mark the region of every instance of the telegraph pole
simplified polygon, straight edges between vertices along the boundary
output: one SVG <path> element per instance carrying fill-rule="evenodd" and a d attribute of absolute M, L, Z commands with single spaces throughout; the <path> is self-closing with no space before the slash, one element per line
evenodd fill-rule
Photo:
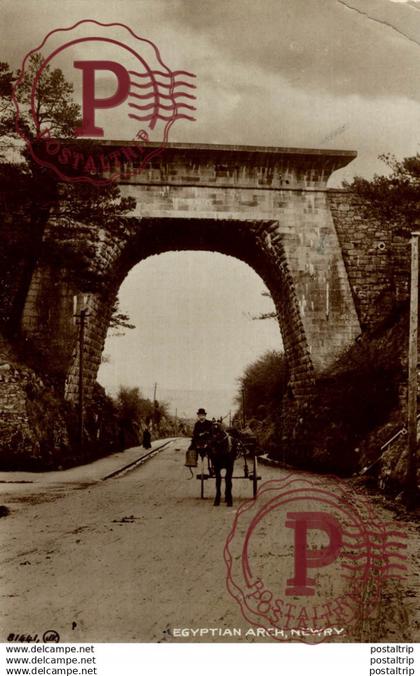
<path fill-rule="evenodd" d="M 157 383 L 156 381 L 154 385 L 153 404 L 153 417 L 152 428 L 155 432 L 158 431 L 159 427 L 158 422 L 157 424 L 158 416 L 158 405 L 156 397 L 157 391 Z"/>
<path fill-rule="evenodd" d="M 247 426 L 246 425 L 245 405 L 245 387 L 242 387 L 242 419 L 243 427 Z"/>
<path fill-rule="evenodd" d="M 83 433 L 84 429 L 84 351 L 85 335 L 86 319 L 88 315 L 88 311 L 86 306 L 88 295 L 78 294 L 78 295 L 74 297 L 75 308 L 78 304 L 80 308 L 79 312 L 75 312 L 75 318 L 79 320 L 79 333 L 78 337 L 79 351 L 78 391 L 78 435 L 80 450 L 83 450 L 84 441 L 84 437 Z"/>
<path fill-rule="evenodd" d="M 85 328 L 85 323 L 87 314 L 87 310 L 84 308 L 80 310 L 79 339 L 79 435 L 80 449 L 83 450 L 83 440 L 84 418 L 84 350 Z"/>
<path fill-rule="evenodd" d="M 407 414 L 408 446 L 407 469 L 405 491 L 406 505 L 411 508 L 415 507 L 417 488 L 417 401 L 418 379 L 418 309 L 419 295 L 418 291 L 419 269 L 419 240 L 420 232 L 413 232 L 411 238 L 411 273 L 410 306 L 409 342 L 408 359 L 408 391 Z"/>

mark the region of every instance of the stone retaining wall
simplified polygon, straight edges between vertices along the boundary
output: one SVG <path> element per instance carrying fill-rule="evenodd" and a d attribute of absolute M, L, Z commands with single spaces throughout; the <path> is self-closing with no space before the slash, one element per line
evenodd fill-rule
<path fill-rule="evenodd" d="M 70 448 L 66 424 L 62 410 L 62 404 L 50 388 L 46 387 L 42 379 L 30 369 L 16 363 L 2 350 L 0 354 L 0 469 L 36 469 L 60 466 L 61 455 Z"/>

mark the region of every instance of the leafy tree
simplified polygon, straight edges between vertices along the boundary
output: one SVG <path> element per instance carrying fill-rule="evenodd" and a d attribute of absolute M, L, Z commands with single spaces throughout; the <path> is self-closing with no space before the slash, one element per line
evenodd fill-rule
<path fill-rule="evenodd" d="M 113 307 L 112 312 L 109 328 L 114 331 L 113 336 L 121 336 L 125 334 L 118 329 L 135 329 L 136 327 L 130 321 L 129 315 L 120 311 L 119 302 L 118 297 L 115 302 Z"/>
<path fill-rule="evenodd" d="M 120 386 L 116 399 L 116 406 L 120 423 L 123 428 L 135 428 L 139 430 L 141 425 L 147 425 L 152 422 L 155 429 L 160 433 L 162 423 L 162 430 L 168 428 L 168 421 L 170 417 L 168 413 L 168 404 L 165 402 L 153 402 L 149 399 L 143 397 L 138 387 L 131 388 L 124 386 Z"/>
<path fill-rule="evenodd" d="M 278 453 L 281 442 L 281 426 L 282 400 L 287 391 L 289 378 L 286 358 L 284 354 L 277 351 L 269 351 L 256 361 L 248 366 L 239 381 L 240 385 L 236 400 L 239 407 L 233 418 L 234 424 L 240 423 L 243 416 L 242 405 L 244 396 L 246 420 L 248 424 L 257 437 L 259 446 L 267 452 Z"/>
<path fill-rule="evenodd" d="M 82 271 L 87 268 L 91 253 L 88 233 L 100 228 L 105 229 L 113 235 L 124 231 L 128 215 L 135 205 L 135 199 L 121 197 L 118 186 L 114 184 L 98 187 L 91 184 L 63 182 L 59 183 L 55 175 L 35 162 L 27 151 L 23 150 L 23 162 L 19 164 L 7 160 L 7 154 L 0 147 L 0 156 L 4 160 L 0 164 L 0 208 L 16 221 L 16 240 L 20 239 L 20 255 L 22 260 L 13 260 L 13 266 L 21 271 L 22 278 L 12 315 L 17 323 L 36 261 L 42 254 L 53 265 L 66 264 Z M 73 86 L 66 81 L 61 70 L 46 66 L 40 79 L 36 97 L 37 114 L 43 128 L 49 127 L 51 135 L 70 139 L 79 123 L 80 107 L 72 101 Z M 0 135 L 4 146 L 10 145 L 10 137 L 16 137 L 14 116 L 15 112 L 11 97 L 13 84 L 20 74 L 14 75 L 6 63 L 0 63 Z M 17 91 L 17 96 L 23 109 L 23 116 L 26 132 L 33 138 L 36 132 L 28 114 L 33 79 L 42 62 L 42 54 L 36 54 L 31 57 L 28 68 Z M 45 226 L 50 218 L 57 226 L 55 241 L 46 245 L 43 239 Z M 88 236 L 75 243 L 71 238 L 71 224 L 84 224 Z M 0 242 L 3 253 L 10 249 L 10 227 L 3 235 L 0 227 Z M 128 328 L 128 317 L 116 310 L 113 323 Z M 18 251 L 18 242 L 13 244 Z"/>
<path fill-rule="evenodd" d="M 135 206 L 135 200 L 131 198 L 122 198 L 118 186 L 114 184 L 98 187 L 88 183 L 79 183 L 61 182 L 58 187 L 56 177 L 50 172 L 40 167 L 29 155 L 25 154 L 31 173 L 33 195 L 37 197 L 37 207 L 41 206 L 51 215 L 58 218 L 65 224 L 76 222 L 86 223 L 89 227 L 118 228 L 124 223 L 124 218 Z M 36 113 L 42 128 L 48 128 L 52 136 L 63 138 L 74 138 L 74 129 L 80 124 L 80 106 L 72 101 L 73 85 L 66 81 L 60 68 L 53 69 L 48 65 L 43 71 L 37 88 Z M 19 102 L 24 108 L 25 125 L 33 139 L 36 131 L 28 113 L 30 104 L 32 84 L 44 57 L 39 53 L 31 56 L 28 67 L 21 82 L 17 88 L 16 95 Z M 11 83 L 18 78 L 13 76 L 6 64 L 1 64 L 3 69 L 0 73 L 0 95 L 10 100 L 11 92 Z"/>
<path fill-rule="evenodd" d="M 256 361 L 249 365 L 239 380 L 240 385 L 236 400 L 242 410 L 242 397 L 244 392 L 246 418 L 263 419 L 280 408 L 282 398 L 287 389 L 288 379 L 288 370 L 285 355 L 277 351 L 268 351 Z"/>
<path fill-rule="evenodd" d="M 30 112 L 32 88 L 34 80 L 43 62 L 42 53 L 36 53 L 31 56 L 21 81 L 17 86 L 16 93 L 20 105 L 24 110 L 24 121 L 25 129 L 34 138 L 38 131 L 49 130 L 51 136 L 63 138 L 74 137 L 74 128 L 78 125 L 80 118 L 80 106 L 72 101 L 72 97 L 74 89 L 72 84 L 66 81 L 60 68 L 52 69 L 49 64 L 44 68 L 38 82 L 35 99 L 35 118 L 39 124 L 39 130 L 36 129 Z M 17 76 L 21 77 L 20 71 Z"/>
<path fill-rule="evenodd" d="M 9 98 L 10 99 L 12 91 L 13 83 L 13 74 L 6 62 L 0 62 L 0 98 L 5 99 Z"/>
<path fill-rule="evenodd" d="M 119 234 L 127 224 L 127 216 L 134 208 L 136 203 L 133 197 L 122 197 L 118 186 L 114 183 L 103 186 L 98 186 L 87 183 L 75 183 L 66 182 L 59 185 L 59 198 L 50 205 L 51 216 L 57 219 L 65 227 L 75 222 L 85 223 L 88 228 L 103 228 L 114 234 Z"/>
<path fill-rule="evenodd" d="M 120 386 L 116 400 L 117 409 L 121 420 L 130 421 L 134 421 L 138 423 L 152 416 L 153 409 L 153 405 L 151 401 L 147 399 L 144 399 L 138 387 L 131 388 L 123 386 Z"/>
<path fill-rule="evenodd" d="M 156 400 L 153 403 L 153 421 L 154 425 L 159 429 L 161 422 L 169 417 L 169 405 L 165 402 L 163 402 Z"/>
<path fill-rule="evenodd" d="M 279 319 L 278 314 L 275 310 L 271 312 L 265 313 L 260 313 L 259 315 L 255 316 L 252 317 L 253 320 L 257 320 L 274 319 L 278 320 Z M 266 297 L 271 298 L 271 294 L 269 292 L 265 291 L 260 294 L 264 297 Z"/>
<path fill-rule="evenodd" d="M 7 63 L 3 62 L 0 62 L 0 137 L 13 134 L 14 128 L 14 107 L 11 99 L 13 84 L 15 78 Z M 1 157 L 5 156 L 2 152 Z"/>

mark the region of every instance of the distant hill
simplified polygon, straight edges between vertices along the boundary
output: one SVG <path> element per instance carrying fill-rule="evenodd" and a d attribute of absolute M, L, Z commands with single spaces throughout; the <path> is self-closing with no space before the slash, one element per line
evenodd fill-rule
<path fill-rule="evenodd" d="M 179 417 L 195 419 L 197 410 L 200 406 L 205 408 L 209 418 L 229 415 L 229 410 L 234 411 L 235 407 L 233 400 L 235 392 L 231 390 L 191 390 L 163 388 L 158 387 L 157 398 L 160 401 L 166 401 L 170 407 L 170 413 L 174 416 L 176 408 Z"/>

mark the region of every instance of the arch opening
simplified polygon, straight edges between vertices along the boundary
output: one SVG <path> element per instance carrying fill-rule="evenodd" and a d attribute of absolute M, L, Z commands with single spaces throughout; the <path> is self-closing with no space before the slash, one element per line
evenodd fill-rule
<path fill-rule="evenodd" d="M 144 218 L 131 223 L 132 229 L 122 247 L 116 248 L 113 256 L 108 256 L 103 293 L 95 294 L 90 311 L 90 321 L 87 333 L 88 357 L 93 369 L 87 376 L 87 394 L 93 387 L 99 366 L 111 315 L 111 310 L 121 285 L 131 269 L 149 257 L 172 251 L 200 251 L 215 252 L 236 258 L 251 267 L 262 280 L 270 293 L 277 312 L 280 331 L 291 378 L 290 383 L 295 398 L 306 398 L 310 393 L 313 383 L 313 367 L 296 296 L 293 279 L 289 270 L 281 239 L 278 235 L 278 223 L 274 221 L 254 221 L 182 218 Z M 67 398 L 72 399 L 75 395 L 75 385 L 78 369 L 78 355 L 76 350 L 67 382 Z M 89 341 L 89 331 L 94 334 L 95 340 Z"/>
<path fill-rule="evenodd" d="M 235 258 L 212 252 L 183 251 L 165 253 L 145 259 L 130 270 L 119 290 L 119 308 L 128 314 L 135 329 L 124 331 L 123 337 L 111 327 L 108 332 L 104 352 L 106 358 L 99 368 L 98 381 L 111 394 L 116 394 L 120 387 L 138 387 L 144 396 L 151 399 L 154 395 L 154 383 L 158 383 L 158 399 L 171 403 L 171 412 L 194 418 L 198 405 L 203 406 L 216 417 L 227 415 L 232 409 L 233 398 L 238 392 L 238 380 L 247 367 L 265 354 L 274 350 L 283 352 L 278 323 L 275 319 L 261 322 L 250 319 L 264 312 L 270 313 L 276 311 L 271 298 L 262 298 L 262 293 L 268 291 L 260 277 L 251 268 Z"/>

